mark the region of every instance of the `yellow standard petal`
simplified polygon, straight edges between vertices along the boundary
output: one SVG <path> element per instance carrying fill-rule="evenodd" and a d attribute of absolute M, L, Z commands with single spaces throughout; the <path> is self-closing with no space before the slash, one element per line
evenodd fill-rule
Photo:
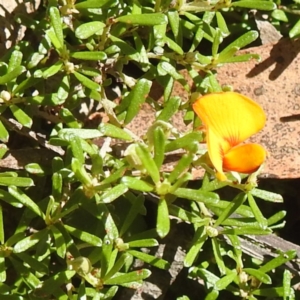
<path fill-rule="evenodd" d="M 266 117 L 262 108 L 254 101 L 238 93 L 232 92 L 222 92 L 220 93 L 213 93 L 200 97 L 193 105 L 193 109 L 205 125 L 207 132 L 207 141 L 209 157 L 217 172 L 217 177 L 221 180 L 225 180 L 226 177 L 223 171 L 223 158 L 232 148 L 238 145 L 254 134 L 261 130 L 264 126 L 266 121 Z"/>

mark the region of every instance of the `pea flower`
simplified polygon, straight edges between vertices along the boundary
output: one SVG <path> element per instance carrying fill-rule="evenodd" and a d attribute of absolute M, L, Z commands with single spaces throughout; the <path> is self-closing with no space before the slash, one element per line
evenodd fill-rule
<path fill-rule="evenodd" d="M 261 130 L 264 126 L 266 121 L 266 116 L 262 108 L 255 102 L 247 97 L 235 92 L 223 92 L 208 94 L 197 99 L 193 104 L 193 109 L 198 116 L 202 121 L 206 129 L 206 137 L 209 157 L 212 164 L 215 169 L 217 178 L 222 181 L 226 180 L 227 178 L 224 172 L 229 171 L 234 171 L 247 174 L 255 172 L 263 163 L 266 158 L 267 152 L 261 145 L 253 143 L 242 144 L 245 140 Z"/>

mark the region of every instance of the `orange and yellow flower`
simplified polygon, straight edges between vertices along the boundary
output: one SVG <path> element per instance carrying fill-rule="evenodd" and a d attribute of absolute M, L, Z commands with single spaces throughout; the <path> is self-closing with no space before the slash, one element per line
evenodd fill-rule
<path fill-rule="evenodd" d="M 216 93 L 208 94 L 197 99 L 193 104 L 193 109 L 202 121 L 206 129 L 206 135 L 209 158 L 216 172 L 216 177 L 220 180 L 226 180 L 227 178 L 224 172 L 229 171 L 234 171 L 247 174 L 255 172 L 265 161 L 267 153 L 265 149 L 259 144 L 251 143 L 241 144 L 248 138 L 258 132 L 264 127 L 266 120 L 266 116 L 263 110 L 257 103 L 243 95 L 233 92 Z"/>

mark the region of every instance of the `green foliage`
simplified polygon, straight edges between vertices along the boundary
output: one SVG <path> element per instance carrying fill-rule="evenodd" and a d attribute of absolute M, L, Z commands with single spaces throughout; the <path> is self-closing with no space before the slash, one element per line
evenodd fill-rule
<path fill-rule="evenodd" d="M 242 30 L 247 18 L 237 25 L 230 22 L 228 16 L 236 12 L 246 14 L 249 8 L 270 11 L 285 23 L 283 10 L 278 11 L 273 1 L 150 1 L 146 0 L 125 2 L 112 0 L 60 1 L 45 1 L 33 19 L 18 14 L 17 21 L 33 29 L 29 40 L 25 39 L 7 51 L 0 61 L 0 101 L 0 140 L 9 145 L 1 147 L 1 158 L 8 151 L 13 129 L 20 134 L 25 127 L 38 133 L 46 126 L 45 143 L 38 138 L 26 141 L 33 149 L 43 146 L 55 151 L 49 167 L 34 161 L 18 171 L 0 173 L 0 296 L 4 299 L 113 299 L 120 287 L 138 289 L 150 275 L 149 265 L 167 271 L 172 263 L 143 250 L 158 246 L 161 238 L 166 237 L 172 229 L 171 218 L 190 224 L 193 234 L 183 265 L 189 268 L 189 277 L 203 280 L 203 288 L 207 295 L 205 299 L 222 299 L 222 292 L 226 291 L 245 299 L 257 299 L 261 296 L 294 299 L 290 272 L 286 270 L 274 286 L 272 271 L 296 256 L 294 251 L 283 253 L 266 263 L 246 261 L 238 237 L 250 234 L 263 235 L 271 233 L 273 228 L 283 226 L 280 222 L 286 213 L 280 212 L 269 218 L 264 217 L 259 207 L 258 198 L 273 202 L 282 202 L 279 195 L 256 188 L 256 174 L 242 182 L 232 181 L 231 186 L 240 192 L 230 201 L 220 199 L 218 190 L 229 184 L 213 179 L 210 168 L 201 162 L 203 134 L 199 131 L 178 132 L 168 121 L 180 110 L 186 120 L 194 121 L 189 102 L 171 94 L 174 82 L 178 82 L 192 97 L 191 89 L 186 79 L 178 70 L 182 66 L 188 70 L 197 91 L 202 93 L 221 90 L 214 75 L 219 65 L 257 58 L 255 54 L 237 55 L 238 50 L 252 43 L 259 36 L 255 30 Z M 155 122 L 150 124 L 145 136 L 138 137 L 125 126 L 132 123 L 145 102 L 157 111 Z M 108 121 L 89 129 L 81 110 L 88 106 L 87 116 L 100 109 Z M 187 186 L 192 177 L 192 166 L 204 167 L 207 171 L 197 190 Z M 185 151 L 169 173 L 162 168 L 168 153 L 177 150 Z M 146 201 L 157 204 L 157 214 L 154 228 L 146 222 L 145 214 L 149 214 Z M 149 96 L 153 82 L 160 83 L 164 88 L 163 100 L 159 102 Z M 119 101 L 115 101 L 110 92 L 117 82 L 120 89 Z M 121 155 L 112 149 L 111 139 L 124 145 Z M 199 254 L 209 243 L 213 251 L 202 258 Z M 133 268 L 134 259 L 144 261 L 144 267 Z M 189 299 L 183 295 L 179 299 Z"/>
<path fill-rule="evenodd" d="M 285 32 L 288 31 L 288 34 L 290 38 L 296 38 L 300 36 L 300 23 L 299 19 L 300 9 L 300 4 L 298 0 L 293 0 L 293 4 L 284 5 L 284 3 L 279 7 L 273 11 L 271 15 L 273 23 L 276 27 L 282 29 L 284 33 Z"/>

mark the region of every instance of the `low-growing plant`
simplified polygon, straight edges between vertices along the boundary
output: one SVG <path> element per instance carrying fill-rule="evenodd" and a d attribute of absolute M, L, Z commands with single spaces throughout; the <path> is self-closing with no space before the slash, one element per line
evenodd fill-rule
<path fill-rule="evenodd" d="M 228 180 L 222 181 L 215 177 L 213 167 L 205 163 L 204 135 L 191 104 L 201 94 L 213 93 L 222 91 L 215 76 L 219 65 L 257 58 L 255 54 L 238 55 L 238 50 L 249 45 L 258 38 L 258 32 L 247 24 L 247 13 L 251 8 L 275 13 L 276 3 L 261 0 L 187 1 L 50 0 L 43 3 L 33 17 L 17 14 L 16 21 L 26 26 L 27 33 L 24 39 L 13 46 L 2 56 L 0 64 L 1 107 L 0 122 L 1 157 L 20 151 L 19 166 L 7 165 L 8 170 L 0 173 L 0 243 L 0 296 L 4 299 L 113 299 L 121 287 L 139 289 L 151 273 L 150 269 L 157 268 L 167 271 L 173 263 L 144 250 L 156 248 L 173 229 L 171 219 L 188 224 L 193 232 L 183 264 L 188 270 L 188 277 L 199 279 L 199 289 L 204 291 L 206 299 L 224 299 L 224 291 L 241 299 L 281 297 L 285 299 L 294 299 L 290 270 L 281 271 L 278 267 L 295 257 L 296 253 L 292 250 L 266 262 L 251 260 L 243 251 L 239 237 L 247 235 L 267 235 L 284 225 L 284 210 L 266 219 L 260 210 L 257 199 L 273 202 L 282 202 L 282 196 L 257 188 L 257 171 L 248 177 L 237 173 L 227 173 Z M 155 121 L 148 126 L 145 136 L 138 136 L 129 128 L 145 103 L 156 111 Z M 181 154 L 170 172 L 162 167 L 168 153 L 179 150 Z M 206 169 L 202 180 L 195 189 L 189 186 L 194 167 Z M 170 120 L 179 111 L 188 126 L 185 131 L 178 131 Z M 220 199 L 219 190 L 227 186 L 233 187 L 237 193 L 233 199 Z M 179 83 L 189 96 L 187 100 L 173 95 L 172 90 L 175 82 Z M 154 84 L 163 86 L 163 96 L 159 101 L 150 97 Z M 235 13 L 242 16 L 236 25 L 229 17 Z M 186 68 L 193 84 L 180 72 L 179 68 Z M 28 147 L 34 156 L 32 161 L 26 161 Z M 156 213 L 149 211 L 148 201 L 155 204 Z M 204 247 L 211 247 L 212 251 L 203 255 Z M 144 262 L 139 268 L 133 264 L 136 260 Z M 121 145 L 121 151 L 116 151 L 114 145 Z M 276 277 L 270 273 L 276 268 Z"/>

